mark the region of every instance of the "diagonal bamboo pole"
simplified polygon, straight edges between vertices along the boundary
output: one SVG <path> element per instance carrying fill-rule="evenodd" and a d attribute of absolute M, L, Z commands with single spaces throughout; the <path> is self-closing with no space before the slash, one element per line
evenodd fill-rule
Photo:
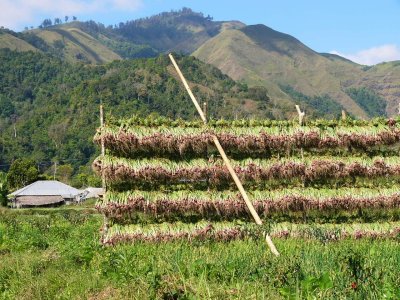
<path fill-rule="evenodd" d="M 213 134 L 213 141 L 220 154 L 223 159 L 226 166 L 229 172 L 241 194 L 247 206 L 257 225 L 262 225 L 262 221 L 257 213 L 246 192 L 244 189 L 242 184 L 231 164 L 217 137 Z M 187 82 L 175 60 L 171 53 L 169 57 L 175 68 L 188 93 L 200 116 L 203 122 L 207 125 L 207 120 L 201 108 L 191 90 Z M 276 248 L 269 234 L 265 233 L 266 241 L 272 253 L 279 257 L 279 253 Z"/>

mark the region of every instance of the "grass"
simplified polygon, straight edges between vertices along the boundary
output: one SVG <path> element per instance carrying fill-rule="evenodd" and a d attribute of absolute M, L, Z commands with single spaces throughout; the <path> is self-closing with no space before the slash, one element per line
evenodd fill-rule
<path fill-rule="evenodd" d="M 28 51 L 34 51 L 34 52 L 38 51 L 37 49 L 23 40 L 16 37 L 12 35 L 7 33 L 2 33 L 4 34 L 0 34 L 0 42 L 1 48 L 8 48 L 12 50 L 21 51 L 19 52 Z"/>
<path fill-rule="evenodd" d="M 73 62 L 80 61 L 76 58 L 78 54 L 83 55 L 86 60 L 91 63 L 103 63 L 115 60 L 121 59 L 121 57 L 105 46 L 95 38 L 77 28 L 66 27 L 62 25 L 60 26 L 55 26 L 47 28 L 43 30 L 36 30 L 32 32 L 43 39 L 48 45 L 53 46 L 55 41 L 62 41 L 64 47 L 57 50 L 62 52 L 67 61 Z"/>
<path fill-rule="evenodd" d="M 322 243 L 316 240 L 291 239 L 274 241 L 282 255 L 277 258 L 270 254 L 264 241 L 251 239 L 227 243 L 201 242 L 138 243 L 131 245 L 120 245 L 113 248 L 100 246 L 99 241 L 102 216 L 79 209 L 63 207 L 51 210 L 0 210 L 0 299 L 212 299 L 299 299 L 303 298 L 330 299 L 376 299 L 380 298 L 397 299 L 400 295 L 400 240 L 381 240 L 361 239 Z"/>

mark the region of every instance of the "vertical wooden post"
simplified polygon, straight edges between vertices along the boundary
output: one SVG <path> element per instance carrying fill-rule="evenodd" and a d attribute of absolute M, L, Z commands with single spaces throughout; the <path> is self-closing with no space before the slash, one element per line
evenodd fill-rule
<path fill-rule="evenodd" d="M 305 112 L 302 112 L 300 109 L 299 105 L 295 105 L 299 118 L 299 124 L 301 127 L 303 123 L 303 119 L 305 115 Z"/>
<path fill-rule="evenodd" d="M 221 145 L 217 137 L 213 134 L 213 141 L 221 156 L 229 172 L 241 194 L 249 210 L 255 221 L 257 225 L 262 225 L 262 221 L 259 216 L 255 209 L 246 192 L 241 182 L 229 161 L 224 150 Z M 188 93 L 200 116 L 203 122 L 207 125 L 207 121 L 203 111 L 200 107 L 187 82 L 171 53 L 169 57 L 175 68 Z M 272 253 L 279 257 L 279 253 L 276 248 L 271 238 L 268 233 L 265 233 L 265 238 L 268 245 Z"/>
<path fill-rule="evenodd" d="M 342 110 L 342 120 L 346 120 L 347 116 L 346 115 L 346 111 L 344 110 Z"/>
<path fill-rule="evenodd" d="M 101 143 L 101 155 L 103 159 L 105 155 L 105 146 L 103 133 L 104 125 L 104 115 L 103 106 L 104 105 L 100 104 L 100 123 Z M 104 214 L 103 230 L 103 234 L 102 232 L 103 238 L 104 238 L 108 230 L 108 219 Z M 102 181 L 103 197 L 105 196 L 106 188 L 106 182 L 103 169 L 102 167 L 101 173 Z"/>
<path fill-rule="evenodd" d="M 104 159 L 105 153 L 105 147 L 103 134 L 104 122 L 104 117 L 103 106 L 101 103 L 100 108 L 100 123 L 101 141 L 101 155 Z M 105 177 L 103 173 L 103 171 L 101 175 L 102 177 L 102 187 L 104 191 L 106 186 L 105 180 Z"/>
<path fill-rule="evenodd" d="M 102 132 L 104 125 L 104 118 L 103 105 L 100 105 L 100 129 Z M 104 156 L 105 154 L 105 149 L 103 136 L 101 139 L 101 155 Z"/>

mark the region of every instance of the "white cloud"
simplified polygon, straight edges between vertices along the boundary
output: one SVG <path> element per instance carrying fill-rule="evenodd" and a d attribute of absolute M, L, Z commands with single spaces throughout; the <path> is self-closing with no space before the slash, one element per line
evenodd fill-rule
<path fill-rule="evenodd" d="M 135 11 L 141 8 L 143 4 L 143 0 L 68 0 L 0 0 L 0 25 L 12 29 L 16 29 L 24 25 L 29 25 L 33 22 L 38 22 L 37 18 L 44 15 L 48 17 L 62 17 L 66 15 L 74 15 L 78 16 L 83 14 L 112 11 Z"/>
<path fill-rule="evenodd" d="M 336 54 L 351 60 L 357 63 L 365 65 L 374 65 L 378 63 L 392 61 L 396 60 L 400 60 L 400 48 L 395 45 L 391 44 L 386 44 L 388 45 L 383 45 L 359 51 L 359 52 L 347 54 L 336 51 L 331 51 L 330 54 Z"/>

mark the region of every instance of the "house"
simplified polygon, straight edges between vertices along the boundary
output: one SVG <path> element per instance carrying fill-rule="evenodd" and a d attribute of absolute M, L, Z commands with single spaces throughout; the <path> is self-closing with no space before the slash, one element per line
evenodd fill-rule
<path fill-rule="evenodd" d="M 82 192 L 72 187 L 58 181 L 53 180 L 45 181 L 37 181 L 10 194 L 9 196 L 11 199 L 12 207 L 21 208 L 19 207 L 50 206 L 54 206 L 62 204 L 68 202 L 81 201 L 81 198 L 86 196 Z"/>
<path fill-rule="evenodd" d="M 86 199 L 95 198 L 102 198 L 104 194 L 104 190 L 103 188 L 89 187 L 84 190 L 88 192 L 87 196 L 86 194 Z"/>

